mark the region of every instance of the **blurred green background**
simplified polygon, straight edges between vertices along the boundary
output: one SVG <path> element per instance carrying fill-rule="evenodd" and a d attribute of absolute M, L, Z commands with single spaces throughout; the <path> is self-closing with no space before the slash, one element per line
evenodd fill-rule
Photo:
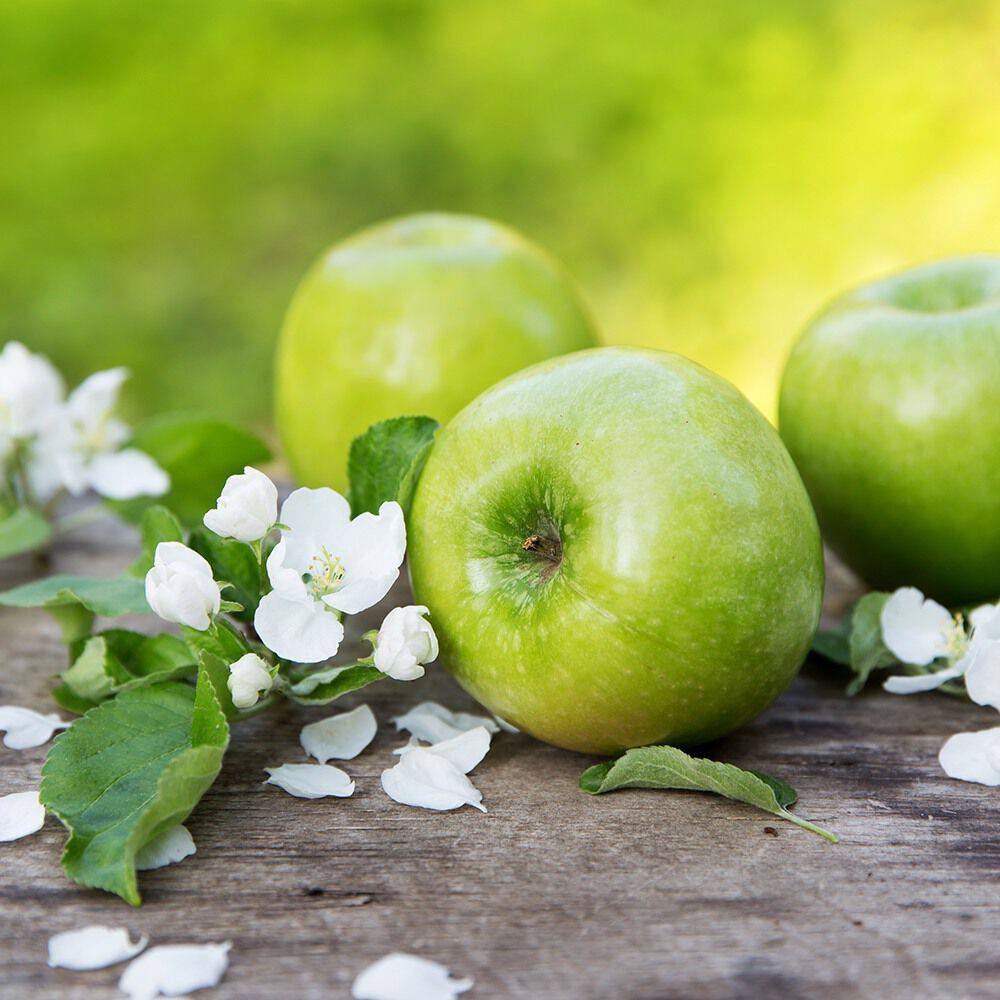
<path fill-rule="evenodd" d="M 799 327 L 833 292 L 887 270 L 940 255 L 996 249 L 1000 236 L 1000 3 L 975 0 L 825 0 L 679 3 L 668 0 L 358 0 L 118 1 L 0 0 L 0 114 L 5 142 L 0 162 L 0 289 L 3 335 L 50 354 L 72 381 L 99 367 L 125 363 L 136 373 L 127 397 L 132 416 L 193 405 L 263 427 L 270 423 L 272 346 L 297 278 L 324 246 L 363 224 L 393 214 L 426 209 L 462 210 L 495 217 L 525 231 L 563 259 L 583 289 L 606 341 L 654 345 L 686 352 L 736 381 L 768 413 L 783 359 Z"/>

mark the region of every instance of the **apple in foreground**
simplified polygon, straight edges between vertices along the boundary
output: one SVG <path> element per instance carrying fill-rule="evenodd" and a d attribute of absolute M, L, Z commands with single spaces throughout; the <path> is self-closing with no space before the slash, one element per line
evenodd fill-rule
<path fill-rule="evenodd" d="M 549 743 L 583 752 L 610 753 L 645 744 L 695 745 L 720 736 L 749 721 L 783 691 L 803 662 L 819 620 L 823 585 L 822 551 L 815 517 L 797 471 L 773 427 L 732 385 L 686 358 L 653 350 L 608 347 L 553 359 L 510 377 L 477 398 L 440 432 L 416 489 L 409 528 L 410 571 L 416 599 L 430 608 L 444 664 L 479 702 L 522 730 Z"/>
<path fill-rule="evenodd" d="M 351 440 L 377 421 L 402 414 L 428 415 L 444 423 L 485 388 L 529 364 L 596 344 L 593 327 L 567 274 L 549 255 L 513 231 L 486 219 L 446 214 L 421 214 L 389 221 L 364 230 L 327 251 L 306 275 L 294 296 L 282 329 L 277 352 L 276 421 L 295 477 L 302 485 L 346 488 L 346 461 Z"/>
<path fill-rule="evenodd" d="M 995 600 L 1000 594 L 1000 256 L 946 260 L 907 271 L 848 293 L 834 301 L 803 333 L 787 362 L 780 393 L 780 431 L 813 499 L 824 537 L 837 554 L 872 586 L 887 589 L 910 584 L 949 605 Z"/>

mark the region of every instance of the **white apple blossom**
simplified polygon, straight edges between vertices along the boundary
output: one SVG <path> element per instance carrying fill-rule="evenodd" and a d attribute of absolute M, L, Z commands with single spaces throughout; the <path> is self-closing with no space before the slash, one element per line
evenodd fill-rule
<path fill-rule="evenodd" d="M 124 928 L 111 928 L 101 925 L 94 925 L 53 935 L 48 942 L 48 966 L 55 968 L 63 968 L 75 971 L 90 971 L 104 968 L 127 960 L 142 952 L 148 942 L 147 935 L 141 935 L 136 943 L 131 942 L 128 931 Z"/>
<path fill-rule="evenodd" d="M 262 695 L 266 695 L 271 689 L 273 682 L 269 666 L 261 657 L 253 653 L 248 653 L 229 665 L 227 686 L 231 694 L 234 706 L 239 709 L 248 709 L 254 706 Z"/>
<path fill-rule="evenodd" d="M 28 471 L 33 493 L 43 501 L 51 498 L 60 487 L 77 497 L 90 488 L 110 499 L 123 500 L 143 495 L 158 496 L 169 490 L 169 477 L 151 457 L 134 448 L 121 449 L 129 434 L 128 427 L 114 416 L 120 387 L 129 374 L 123 367 L 93 373 L 78 386 L 41 431 L 31 450 Z"/>
<path fill-rule="evenodd" d="M 39 433 L 50 423 L 53 413 L 63 400 L 64 388 L 62 378 L 45 356 L 31 353 L 22 343 L 11 341 L 0 352 L 0 429 L 8 442 L 25 439 Z"/>
<path fill-rule="evenodd" d="M 179 542 L 162 542 L 157 545 L 154 555 L 154 565 L 145 576 L 145 596 L 152 610 L 164 620 L 202 631 L 208 629 L 212 618 L 220 611 L 221 597 L 220 588 L 213 578 L 211 566 L 200 554 Z"/>
<path fill-rule="evenodd" d="M 345 633 L 338 613 L 355 614 L 381 601 L 398 577 L 406 546 L 405 527 L 401 507 L 395 502 L 382 503 L 378 514 L 363 513 L 352 520 L 347 500 L 330 488 L 294 490 L 281 508 L 281 539 L 267 559 L 267 571 L 273 590 L 263 597 L 255 614 L 255 629 L 265 645 L 283 658 L 304 663 L 319 662 L 335 654 Z"/>
<path fill-rule="evenodd" d="M 267 475 L 250 466 L 246 466 L 243 473 L 228 477 L 215 508 L 204 515 L 203 521 L 206 527 L 221 537 L 230 537 L 246 543 L 251 543 L 261 540 L 277 522 L 277 488 Z"/>
<path fill-rule="evenodd" d="M 474 984 L 472 978 L 456 979 L 451 977 L 450 970 L 439 963 L 416 956 L 397 952 L 385 956 L 362 971 L 356 978 L 352 986 L 352 997 L 356 1000 L 451 1000 L 472 988 Z"/>
<path fill-rule="evenodd" d="M 228 953 L 232 946 L 229 941 L 221 944 L 156 946 L 132 961 L 119 979 L 118 988 L 132 1000 L 155 1000 L 159 997 L 179 997 L 194 991 L 217 986 L 228 968 Z"/>
<path fill-rule="evenodd" d="M 373 658 L 375 667 L 395 680 L 408 681 L 422 677 L 425 671 L 422 665 L 433 661 L 439 653 L 438 641 L 433 629 L 423 616 L 429 613 L 426 606 L 407 606 L 395 608 L 388 613 L 379 630 Z"/>
<path fill-rule="evenodd" d="M 947 609 L 935 601 L 928 599 L 916 588 L 906 587 L 895 591 L 886 602 L 881 613 L 882 638 L 887 648 L 903 663 L 925 666 L 937 659 L 964 651 L 965 633 L 960 620 L 955 618 Z"/>

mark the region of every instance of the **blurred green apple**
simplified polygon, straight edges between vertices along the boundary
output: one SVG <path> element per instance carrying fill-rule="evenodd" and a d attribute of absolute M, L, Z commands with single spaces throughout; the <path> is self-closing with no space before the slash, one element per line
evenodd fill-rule
<path fill-rule="evenodd" d="M 911 584 L 950 605 L 996 599 L 1000 592 L 1000 257 L 977 257 L 932 263 L 868 285 L 838 298 L 805 330 L 788 360 L 780 393 L 779 428 L 812 497 L 823 533 L 830 546 L 871 585 L 884 590 Z"/>
<path fill-rule="evenodd" d="M 444 423 L 478 393 L 508 375 L 541 360 L 595 345 L 593 327 L 567 274 L 550 256 L 512 230 L 479 217 L 425 213 L 371 226 L 327 251 L 314 265 L 297 289 L 284 324 L 277 352 L 276 417 L 283 444 L 297 481 L 304 485 L 346 489 L 346 460 L 351 440 L 379 420 L 403 414 L 426 414 Z"/>
<path fill-rule="evenodd" d="M 798 671 L 819 620 L 823 582 L 821 543 L 812 508 L 792 461 L 771 425 L 731 384 L 678 355 L 635 348 L 600 348 L 545 362 L 504 380 L 471 403 L 440 432 L 416 490 L 409 531 L 410 570 L 416 599 L 430 607 L 445 665 L 468 691 L 492 711 L 541 740 L 570 749 L 604 754 L 659 741 L 689 746 L 716 738 L 746 723 L 775 699 Z"/>

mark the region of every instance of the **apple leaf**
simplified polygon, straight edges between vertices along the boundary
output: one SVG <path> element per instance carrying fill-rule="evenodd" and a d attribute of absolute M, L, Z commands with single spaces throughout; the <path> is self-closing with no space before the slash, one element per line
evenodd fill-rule
<path fill-rule="evenodd" d="M 228 726 L 211 679 L 202 671 L 196 688 L 175 681 L 127 691 L 91 710 L 58 737 L 43 766 L 40 794 L 43 805 L 60 819 L 70 832 L 61 860 L 68 876 L 80 884 L 113 892 L 134 906 L 140 903 L 135 866 L 135 855 L 156 836 L 185 820 L 218 775 L 228 740 Z"/>
<path fill-rule="evenodd" d="M 116 629 L 106 631 L 74 644 L 75 659 L 69 669 L 61 674 L 62 685 L 54 693 L 55 700 L 65 709 L 79 713 L 120 692 L 184 677 L 194 673 L 197 667 L 193 653 L 181 639 L 167 633 L 151 636 L 125 630 Z"/>
<path fill-rule="evenodd" d="M 110 618 L 128 614 L 151 613 L 145 598 L 143 581 L 132 577 L 102 578 L 67 575 L 57 575 L 0 592 L 0 605 L 18 607 L 42 607 L 49 609 L 76 605 L 93 614 Z"/>
<path fill-rule="evenodd" d="M 260 599 L 261 583 L 261 573 L 257 558 L 249 545 L 233 539 L 224 539 L 203 527 L 192 530 L 188 544 L 191 548 L 203 556 L 211 566 L 216 580 L 226 581 L 228 585 L 223 588 L 224 596 L 241 606 L 241 610 L 234 613 L 234 617 L 243 621 L 251 621 Z"/>
<path fill-rule="evenodd" d="M 227 622 L 217 619 L 213 627 L 205 631 L 200 631 L 181 625 L 181 631 L 188 646 L 200 660 L 201 653 L 209 653 L 228 664 L 234 662 L 253 650 L 243 635 Z"/>
<path fill-rule="evenodd" d="M 158 498 L 142 497 L 129 500 L 108 502 L 108 506 L 123 519 L 139 523 L 146 508 L 156 505 L 167 506 L 182 523 L 190 528 L 200 524 L 204 513 L 213 507 L 228 476 L 242 472 L 245 466 L 265 462 L 271 457 L 270 448 L 256 435 L 223 421 L 203 416 L 183 414 L 168 414 L 146 421 L 135 429 L 131 445 L 149 454 L 170 475 L 171 485 L 167 495 Z"/>
<path fill-rule="evenodd" d="M 0 521 L 0 559 L 36 550 L 44 546 L 52 537 L 52 530 L 48 521 L 40 512 L 28 507 L 21 507 Z"/>
<path fill-rule="evenodd" d="M 140 530 L 142 545 L 142 554 L 128 569 L 128 574 L 142 579 L 153 565 L 156 547 L 161 542 L 171 541 L 184 542 L 184 534 L 181 524 L 172 511 L 161 505 L 155 505 L 147 508 L 141 515 Z"/>
<path fill-rule="evenodd" d="M 403 509 L 404 515 L 408 515 L 417 481 L 429 454 L 439 423 L 429 417 L 403 416 L 376 423 L 352 442 L 348 459 L 349 497 L 352 514 L 356 516 L 363 512 L 377 512 L 381 502 L 396 500 Z"/>
<path fill-rule="evenodd" d="M 850 666 L 850 636 L 853 608 L 851 608 L 834 628 L 819 630 L 813 640 L 811 651 L 841 666 Z"/>
<path fill-rule="evenodd" d="M 817 834 L 834 843 L 838 840 L 836 835 L 804 820 L 790 812 L 788 807 L 796 801 L 796 792 L 783 781 L 761 773 L 742 769 L 730 764 L 690 756 L 677 748 L 661 745 L 631 749 L 618 759 L 602 763 L 587 769 L 580 778 L 580 787 L 592 795 L 625 788 L 675 789 L 712 792 L 734 800 L 750 804 Z"/>
<path fill-rule="evenodd" d="M 285 694 L 293 700 L 303 704 L 321 705 L 326 704 L 349 692 L 354 691 L 386 677 L 384 673 L 368 663 L 358 663 L 328 668 L 310 674 L 285 688 Z"/>

